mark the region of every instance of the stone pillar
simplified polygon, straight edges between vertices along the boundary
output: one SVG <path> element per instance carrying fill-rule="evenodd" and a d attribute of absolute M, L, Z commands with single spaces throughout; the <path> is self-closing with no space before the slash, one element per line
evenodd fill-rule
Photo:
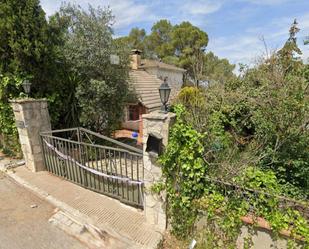
<path fill-rule="evenodd" d="M 165 194 L 159 196 L 156 194 L 152 194 L 150 190 L 152 185 L 157 182 L 162 180 L 162 172 L 160 167 L 157 162 L 158 155 L 155 153 L 146 151 L 147 147 L 147 142 L 150 135 L 156 135 L 157 137 L 161 137 L 163 147 L 166 147 L 168 143 L 168 138 L 170 126 L 171 126 L 176 115 L 172 113 L 162 113 L 158 111 L 149 114 L 145 114 L 142 116 L 143 126 L 143 152 L 144 174 L 145 189 L 144 210 L 147 222 L 151 224 L 156 225 L 158 229 L 165 230 L 167 225 L 166 220 L 166 215 Z"/>
<path fill-rule="evenodd" d="M 18 99 L 10 101 L 13 109 L 20 140 L 22 150 L 26 165 L 31 171 L 35 172 L 45 170 L 41 145 L 40 137 L 39 133 L 43 131 L 50 131 L 51 129 L 50 119 L 48 109 L 47 100 L 43 99 Z"/>

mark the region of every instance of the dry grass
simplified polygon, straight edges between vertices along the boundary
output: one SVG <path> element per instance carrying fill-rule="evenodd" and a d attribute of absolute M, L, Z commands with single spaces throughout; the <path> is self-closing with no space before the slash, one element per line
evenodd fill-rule
<path fill-rule="evenodd" d="M 188 249 L 188 242 L 186 241 L 180 240 L 176 238 L 169 232 L 167 232 L 164 237 L 164 239 L 162 243 L 158 249 Z"/>

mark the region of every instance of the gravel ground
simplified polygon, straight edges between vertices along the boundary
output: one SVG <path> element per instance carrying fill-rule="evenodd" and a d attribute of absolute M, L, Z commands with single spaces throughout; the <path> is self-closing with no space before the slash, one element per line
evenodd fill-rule
<path fill-rule="evenodd" d="M 35 195 L 16 183 L 11 179 L 0 172 L 0 249 L 83 249 L 87 248 L 86 246 L 74 238 L 70 236 L 48 222 L 48 220 L 53 214 L 55 207 Z"/>

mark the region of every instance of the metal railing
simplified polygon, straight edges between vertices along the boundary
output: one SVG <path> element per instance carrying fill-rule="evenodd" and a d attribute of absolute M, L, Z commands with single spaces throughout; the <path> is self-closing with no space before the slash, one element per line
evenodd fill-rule
<path fill-rule="evenodd" d="M 56 130 L 48 132 L 43 132 L 40 134 L 41 138 L 45 164 L 48 171 L 86 188 L 118 199 L 123 202 L 136 207 L 143 208 L 143 183 L 144 173 L 142 157 L 142 151 L 139 149 L 102 135 L 83 128 L 74 128 L 70 129 Z"/>

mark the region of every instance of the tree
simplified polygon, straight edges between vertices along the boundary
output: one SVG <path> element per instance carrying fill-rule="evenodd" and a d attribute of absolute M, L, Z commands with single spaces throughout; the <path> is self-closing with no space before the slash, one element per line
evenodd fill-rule
<path fill-rule="evenodd" d="M 205 50 L 208 43 L 208 37 L 206 33 L 188 22 L 184 22 L 178 25 L 173 26 L 168 20 L 163 19 L 153 24 L 150 35 L 146 35 L 145 30 L 136 28 L 133 28 L 130 32 L 128 36 L 119 38 L 117 39 L 117 43 L 122 46 L 126 46 L 130 49 L 139 48 L 143 50 L 143 56 L 146 58 L 159 59 L 166 63 L 185 68 L 187 72 L 185 79 L 187 83 L 198 85 L 200 81 L 224 82 L 227 79 L 234 76 L 233 71 L 235 66 L 229 64 L 228 60 L 224 59 L 220 59 L 212 53 L 205 53 Z"/>
<path fill-rule="evenodd" d="M 208 43 L 208 36 L 205 32 L 194 26 L 188 22 L 183 22 L 180 24 L 175 26 L 172 33 L 172 41 L 175 51 L 176 56 L 179 58 L 179 65 L 186 69 L 188 73 L 188 76 L 192 78 L 195 84 L 198 85 L 199 80 L 202 78 L 202 73 L 204 65 L 203 62 L 203 58 L 204 52 Z"/>
<path fill-rule="evenodd" d="M 298 56 L 302 54 L 302 53 L 297 44 L 297 40 L 296 35 L 300 30 L 297 26 L 298 24 L 296 19 L 295 19 L 290 28 L 289 33 L 289 37 L 285 44 L 284 44 L 283 48 L 278 51 L 277 56 L 281 63 L 283 71 L 287 74 L 288 73 L 292 71 L 290 70 L 297 70 L 302 63 L 300 57 Z"/>
<path fill-rule="evenodd" d="M 191 124 L 194 128 L 202 134 L 206 134 L 204 142 L 205 154 L 204 159 L 209 165 L 209 175 L 229 180 L 238 175 L 250 166 L 254 166 L 260 170 L 273 172 L 282 188 L 282 193 L 308 199 L 309 187 L 309 153 L 308 149 L 309 139 L 309 131 L 308 127 L 309 121 L 309 73 L 308 66 L 303 64 L 295 55 L 293 51 L 297 51 L 296 43 L 296 37 L 292 34 L 279 52 L 274 54 L 254 67 L 245 69 L 242 75 L 228 79 L 224 84 L 212 84 L 206 89 L 201 88 L 195 91 L 184 88 L 179 95 L 179 99 L 188 109 L 185 123 Z M 209 53 L 208 58 L 214 58 Z M 209 72 L 215 72 L 211 68 Z M 291 33 L 297 29 L 293 28 Z"/>
<path fill-rule="evenodd" d="M 167 57 L 170 56 L 174 56 L 174 49 L 173 47 L 171 33 L 172 35 L 173 26 L 168 20 L 164 19 L 162 19 L 157 22 L 152 26 L 150 35 L 146 37 L 147 49 L 150 51 L 148 52 L 154 56 L 152 57 L 157 57 L 163 60 Z"/>
<path fill-rule="evenodd" d="M 58 18 L 57 14 L 53 16 L 47 21 L 38 0 L 21 1 L 13 0 L 11 1 L 4 1 L 0 3 L 0 31 L 1 35 L 0 40 L 0 71 L 3 75 L 3 79 L 9 77 L 10 89 L 6 91 L 12 99 L 17 96 L 21 91 L 20 82 L 25 78 L 30 78 L 32 84 L 31 91 L 31 95 L 38 98 L 43 97 L 48 99 L 51 104 L 49 109 L 53 127 L 62 127 L 75 123 L 68 115 L 72 110 L 70 107 L 71 100 L 67 97 L 66 92 L 71 92 L 72 88 L 69 80 L 68 69 L 64 58 L 61 52 L 64 41 L 64 32 L 66 29 L 66 20 Z M 19 82 L 17 88 L 13 89 L 12 86 L 13 82 Z"/>
<path fill-rule="evenodd" d="M 145 39 L 146 39 L 146 31 L 143 29 L 136 28 L 132 28 L 128 36 L 117 38 L 116 41 L 117 43 L 123 45 L 121 46 L 126 46 L 129 50 L 136 49 L 140 50 L 144 53 L 142 54 L 147 54 Z"/>
<path fill-rule="evenodd" d="M 211 83 L 221 83 L 223 84 L 228 81 L 235 77 L 233 70 L 235 69 L 235 65 L 230 64 L 228 60 L 226 59 L 221 59 L 216 56 L 213 52 L 209 52 L 204 54 L 203 59 L 203 66 L 204 64 L 203 72 L 201 78 L 201 80 L 203 80 L 207 81 Z"/>
<path fill-rule="evenodd" d="M 42 66 L 42 61 L 44 64 L 48 50 L 46 47 L 48 39 L 47 34 L 48 25 L 45 18 L 45 14 L 40 5 L 38 0 L 21 1 L 17 0 L 11 0 L 9 1 L 2 1 L 0 4 L 0 13 L 1 17 L 0 22 L 0 31 L 1 35 L 0 40 L 0 69 L 2 72 L 23 73 L 36 74 Z"/>
<path fill-rule="evenodd" d="M 113 18 L 110 9 L 94 8 L 92 6 L 86 11 L 75 5 L 68 4 L 63 6 L 60 11 L 60 15 L 64 18 L 68 20 L 68 30 L 66 34 L 66 40 L 63 52 L 67 62 L 70 62 L 70 66 L 75 76 L 79 78 L 79 82 L 76 89 L 76 96 L 78 100 L 81 111 L 80 121 L 89 128 L 108 134 L 118 126 L 121 120 L 126 97 L 128 96 L 128 86 L 127 81 L 128 77 L 129 61 L 128 51 L 118 48 L 114 42 L 112 36 L 112 28 Z M 120 65 L 112 65 L 109 57 L 113 54 L 117 54 L 120 58 Z"/>
<path fill-rule="evenodd" d="M 8 103 L 8 99 L 18 97 L 21 90 L 21 83 L 26 78 L 30 78 L 32 83 L 32 96 L 41 97 L 48 97 L 48 89 L 53 89 L 54 93 L 56 92 L 55 85 L 57 72 L 53 69 L 60 68 L 55 65 L 56 52 L 55 45 L 58 37 L 53 35 L 54 30 L 50 28 L 49 24 L 45 18 L 45 14 L 40 5 L 39 0 L 19 1 L 21 0 L 5 0 L 0 2 L 0 91 L 0 133 L 7 135 L 16 137 L 17 134 L 12 111 Z M 52 117 L 55 112 L 52 111 Z M 9 139 L 14 140 L 11 136 Z"/>

